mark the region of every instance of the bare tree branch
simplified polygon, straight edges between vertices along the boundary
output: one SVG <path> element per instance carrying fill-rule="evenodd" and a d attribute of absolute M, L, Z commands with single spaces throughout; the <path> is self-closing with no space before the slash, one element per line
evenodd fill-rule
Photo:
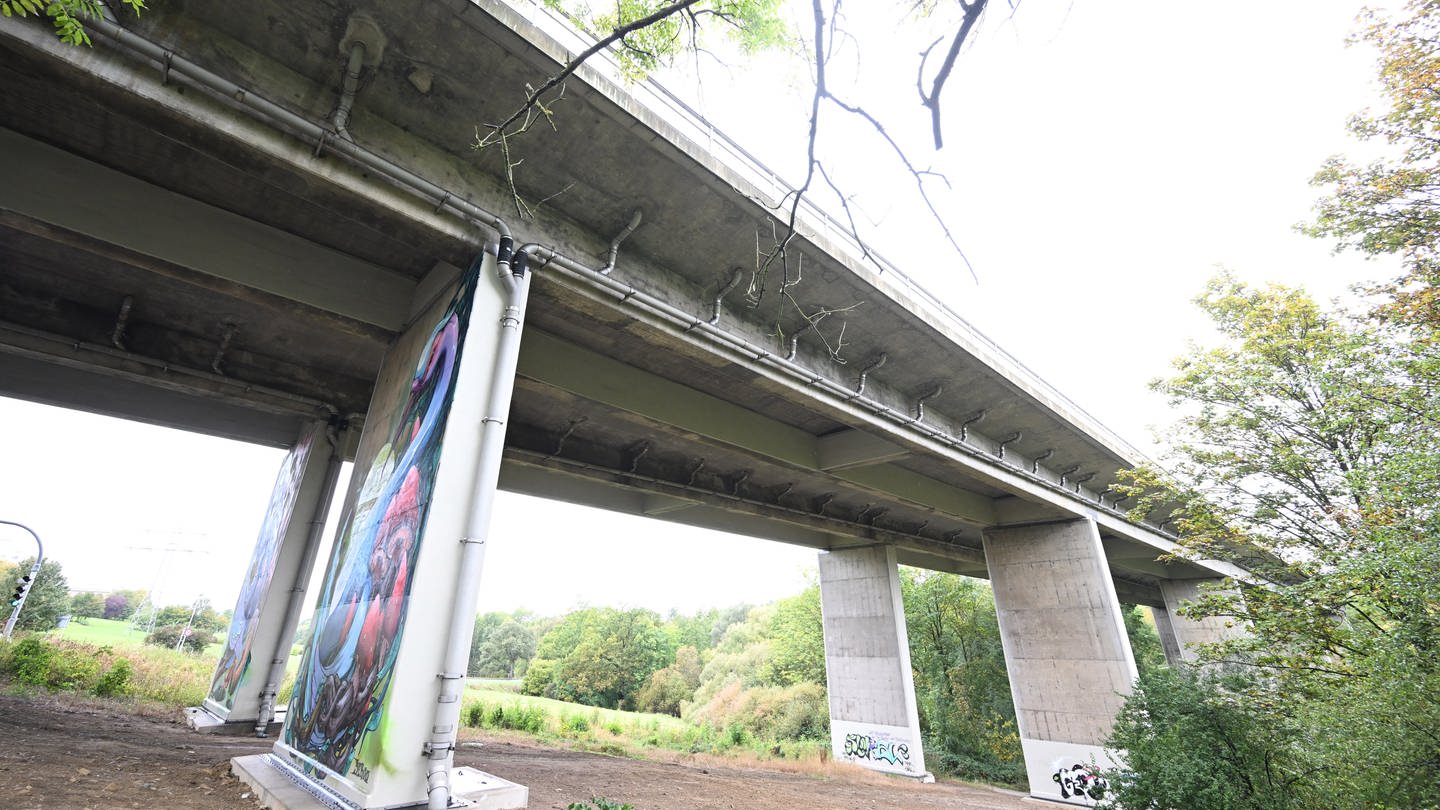
<path fill-rule="evenodd" d="M 488 125 L 492 131 L 502 131 L 523 117 L 534 108 L 544 93 L 562 82 L 576 71 L 587 60 L 633 32 L 645 28 L 693 6 L 701 0 L 678 0 L 673 4 L 663 7 L 644 17 L 617 27 L 608 35 L 572 59 L 557 73 L 531 92 L 522 105 L 500 124 Z"/>
<path fill-rule="evenodd" d="M 940 100 L 941 93 L 952 71 L 960 50 L 976 23 L 988 4 L 988 0 L 971 0 L 967 3 L 962 0 L 961 4 L 964 14 L 960 27 L 953 39 L 944 61 L 934 79 L 928 96 L 922 89 L 921 94 L 922 105 L 931 110 L 932 132 L 936 150 L 941 149 L 943 145 Z M 928 56 L 931 48 L 927 48 L 924 55 Z M 922 70 L 924 60 L 922 56 Z"/>

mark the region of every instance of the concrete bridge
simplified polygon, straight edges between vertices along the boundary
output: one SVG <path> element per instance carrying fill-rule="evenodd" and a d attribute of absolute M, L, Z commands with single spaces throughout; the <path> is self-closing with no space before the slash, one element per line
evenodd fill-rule
<path fill-rule="evenodd" d="M 823 213 L 803 205 L 788 262 L 757 276 L 756 246 L 784 227 L 775 210 L 787 187 L 655 84 L 621 85 L 601 58 L 569 80 L 552 128 L 537 125 L 502 149 L 471 150 L 477 124 L 500 119 L 584 44 L 542 11 L 488 0 L 396 0 L 355 12 L 349 3 L 189 0 L 91 27 L 94 48 L 67 48 L 36 21 L 0 21 L 0 394 L 294 449 L 281 473 L 206 713 L 215 722 L 267 725 L 275 710 L 276 672 L 303 600 L 316 599 L 318 628 L 274 756 L 251 770 L 288 774 L 312 801 L 341 807 L 443 806 L 472 788 L 471 775 L 450 772 L 460 680 L 495 487 L 819 549 L 835 756 L 914 776 L 925 775 L 896 563 L 991 578 L 1033 794 L 1086 805 L 1070 776 L 1076 765 L 1107 761 L 1100 745 L 1136 671 L 1120 617 L 1121 601 L 1152 606 L 1171 658 L 1223 628 L 1194 624 L 1173 612 L 1200 582 L 1240 573 L 1224 565 L 1160 560 L 1175 540 L 1159 526 L 1129 521 L 1109 486 L 1139 455 L 890 266 L 863 250 Z M 307 597 L 306 579 L 339 458 L 357 461 L 356 479 L 325 581 Z M 536 204 L 533 218 L 517 217 L 506 165 L 523 159 L 513 191 Z M 835 311 L 810 329 L 805 314 Z"/>

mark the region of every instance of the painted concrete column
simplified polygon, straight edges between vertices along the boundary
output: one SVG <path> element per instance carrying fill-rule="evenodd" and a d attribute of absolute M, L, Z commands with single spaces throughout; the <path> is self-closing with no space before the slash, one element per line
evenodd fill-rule
<path fill-rule="evenodd" d="M 466 522 L 476 483 L 475 460 L 481 444 L 483 408 L 493 385 L 513 386 L 513 376 L 499 380 L 496 346 L 508 296 L 490 255 L 482 268 L 425 308 L 391 348 L 383 362 L 359 445 L 344 514 L 324 577 L 317 590 L 314 633 L 302 659 L 281 736 L 267 762 L 245 765 L 247 779 L 265 780 L 265 767 L 281 773 L 324 802 L 359 808 L 389 808 L 427 802 L 427 757 L 442 680 L 464 676 L 442 670 L 457 582 L 456 573 L 465 543 L 483 543 L 485 538 L 468 536 Z"/>
<path fill-rule="evenodd" d="M 1102 745 L 1138 674 L 1097 527 L 1091 520 L 986 530 L 983 541 L 1032 796 L 1082 805 L 1094 804 L 1096 784 L 1092 766 L 1111 766 Z"/>
<path fill-rule="evenodd" d="M 918 777 L 926 776 L 899 576 L 893 547 L 874 546 L 819 554 L 820 588 L 833 754 L 836 760 L 852 761 L 871 769 Z"/>
<path fill-rule="evenodd" d="M 331 442 L 340 440 L 323 420 L 305 426 L 281 465 L 250 563 L 246 570 L 223 651 L 203 706 L 189 710 L 191 724 L 203 730 L 231 724 L 254 726 L 262 711 L 274 658 L 288 656 L 300 611 L 293 609 L 296 588 L 303 594 L 322 534 L 315 525 L 324 525 L 339 459 L 333 459 Z M 272 715 L 274 697 L 271 693 L 265 714 Z"/>
<path fill-rule="evenodd" d="M 1184 604 L 1198 599 L 1202 585 L 1221 583 L 1221 578 L 1164 580 L 1159 583 L 1165 609 L 1154 608 L 1153 612 L 1168 662 L 1173 665 L 1195 661 L 1196 653 L 1191 645 L 1219 642 L 1238 637 L 1245 633 L 1244 629 L 1233 625 L 1233 621 L 1222 617 L 1209 617 L 1197 620 L 1181 615 L 1179 611 Z"/>

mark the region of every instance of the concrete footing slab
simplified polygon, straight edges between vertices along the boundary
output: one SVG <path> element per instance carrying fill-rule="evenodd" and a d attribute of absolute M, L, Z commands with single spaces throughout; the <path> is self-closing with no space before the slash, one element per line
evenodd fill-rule
<path fill-rule="evenodd" d="M 329 791 L 309 789 L 292 778 L 287 767 L 268 753 L 232 758 L 232 773 L 252 789 L 260 806 L 269 810 L 334 810 L 353 806 L 338 797 L 320 795 Z M 528 807 L 528 788 L 472 768 L 462 767 L 451 770 L 452 808 L 468 808 L 472 810 L 523 810 Z M 410 806 L 416 808 L 425 807 L 425 802 Z"/>
<path fill-rule="evenodd" d="M 228 721 L 220 718 L 203 707 L 188 707 L 185 709 L 187 724 L 196 731 L 227 736 L 255 736 L 255 721 Z M 286 709 L 282 708 L 277 710 L 271 723 L 267 725 L 265 736 L 273 736 L 279 733 L 284 721 Z"/>

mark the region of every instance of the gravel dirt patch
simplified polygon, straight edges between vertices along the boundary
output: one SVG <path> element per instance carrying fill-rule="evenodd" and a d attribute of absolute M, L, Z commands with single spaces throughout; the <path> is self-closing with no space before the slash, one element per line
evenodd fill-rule
<path fill-rule="evenodd" d="M 124 808 L 204 810 L 248 810 L 258 807 L 247 787 L 230 775 L 230 758 L 269 751 L 272 740 L 191 732 L 177 712 L 174 717 L 131 713 L 126 709 L 64 696 L 0 697 L 0 805 L 10 810 L 70 810 Z M 1020 794 L 946 782 L 928 785 L 831 764 L 811 773 L 789 773 L 659 752 L 655 759 L 639 760 L 544 746 L 523 739 L 466 733 L 455 762 L 472 766 L 528 787 L 533 810 L 564 810 L 570 803 L 598 797 L 631 804 L 639 810 L 923 810 L 1020 810 Z"/>

